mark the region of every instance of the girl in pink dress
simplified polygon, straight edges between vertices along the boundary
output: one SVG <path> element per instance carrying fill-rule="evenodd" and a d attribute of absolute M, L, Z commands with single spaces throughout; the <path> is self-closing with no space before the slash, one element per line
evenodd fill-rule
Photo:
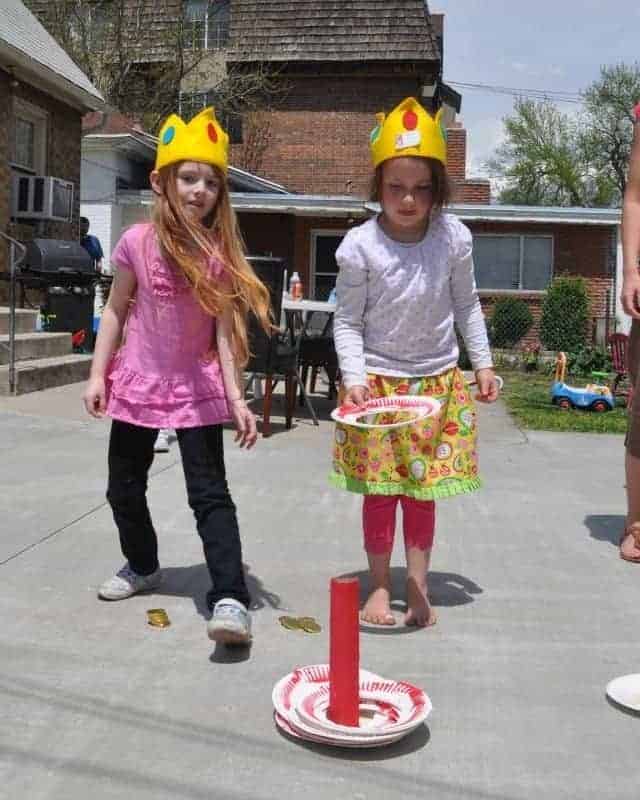
<path fill-rule="evenodd" d="M 241 547 L 235 508 L 226 483 L 223 449 L 222 424 L 232 419 L 240 447 L 252 448 L 257 438 L 255 418 L 244 401 L 241 371 L 248 358 L 246 315 L 253 311 L 269 331 L 269 294 L 244 257 L 226 182 L 228 138 L 209 108 L 185 124 L 176 114 L 169 117 L 160 131 L 156 165 L 149 179 L 156 198 L 152 223 L 133 225 L 120 239 L 110 259 L 117 267 L 107 306 L 103 314 L 84 400 L 87 411 L 96 418 L 105 414 L 113 418 L 109 447 L 108 495 L 126 564 L 99 588 L 99 597 L 113 601 L 157 588 L 161 580 L 156 536 L 146 501 L 147 477 L 159 428 L 175 428 L 182 459 L 189 503 L 194 512 L 212 582 L 206 601 L 213 613 L 208 625 L 209 638 L 227 643 L 247 643 L 250 639 L 249 597 L 243 573 Z M 126 323 L 125 343 L 117 350 Z"/>

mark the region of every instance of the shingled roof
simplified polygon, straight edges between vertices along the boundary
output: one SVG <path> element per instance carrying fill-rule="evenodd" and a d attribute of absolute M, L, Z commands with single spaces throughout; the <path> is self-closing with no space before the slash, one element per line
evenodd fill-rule
<path fill-rule="evenodd" d="M 394 61 L 430 62 L 439 61 L 438 45 L 430 23 L 428 6 L 425 0 L 234 0 L 232 4 L 230 38 L 233 46 L 227 60 L 237 62 Z"/>

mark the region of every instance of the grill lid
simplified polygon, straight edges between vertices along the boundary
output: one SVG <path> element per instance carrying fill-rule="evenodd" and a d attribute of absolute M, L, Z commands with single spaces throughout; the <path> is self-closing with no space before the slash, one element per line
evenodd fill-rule
<path fill-rule="evenodd" d="M 36 238 L 27 243 L 27 252 L 24 263 L 25 267 L 33 272 L 46 273 L 73 273 L 94 274 L 94 265 L 90 254 L 76 241 L 68 241 L 56 239 L 44 239 Z"/>

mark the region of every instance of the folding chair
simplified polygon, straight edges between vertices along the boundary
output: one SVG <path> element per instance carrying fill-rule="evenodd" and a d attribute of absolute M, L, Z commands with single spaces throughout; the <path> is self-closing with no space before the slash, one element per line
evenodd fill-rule
<path fill-rule="evenodd" d="M 626 396 L 630 393 L 628 384 L 621 392 L 620 388 L 620 384 L 628 380 L 627 355 L 628 343 L 629 337 L 623 333 L 612 333 L 608 339 L 608 343 L 614 371 L 614 376 L 611 383 L 611 391 L 613 396 L 619 395 Z"/>

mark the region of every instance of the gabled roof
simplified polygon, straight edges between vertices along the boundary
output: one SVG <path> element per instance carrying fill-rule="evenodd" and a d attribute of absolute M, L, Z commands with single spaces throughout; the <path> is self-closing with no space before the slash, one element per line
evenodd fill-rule
<path fill-rule="evenodd" d="M 232 44 L 228 57 L 229 62 L 398 61 L 423 62 L 438 62 L 440 58 L 437 42 L 430 23 L 428 7 L 425 0 L 232 0 L 230 36 Z"/>
<path fill-rule="evenodd" d="M 44 91 L 64 99 L 83 109 L 99 109 L 103 107 L 103 98 L 87 77 L 20 0 L 1 0 L 0 27 L 0 65 L 11 70 L 17 78 L 32 83 Z"/>

